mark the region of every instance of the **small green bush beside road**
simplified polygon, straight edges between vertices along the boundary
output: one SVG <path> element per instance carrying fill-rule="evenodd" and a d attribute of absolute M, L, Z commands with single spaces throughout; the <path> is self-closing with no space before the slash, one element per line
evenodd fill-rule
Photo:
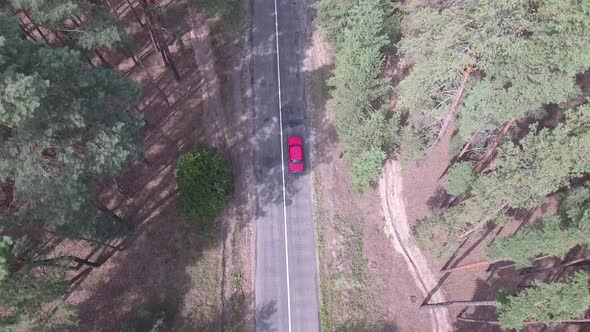
<path fill-rule="evenodd" d="M 181 202 L 183 211 L 189 218 L 202 218 L 209 219 L 214 217 L 219 210 L 226 206 L 230 199 L 232 188 L 232 171 L 220 155 L 212 151 L 205 149 L 199 149 L 185 153 L 178 158 L 176 167 L 175 174 L 181 195 Z"/>

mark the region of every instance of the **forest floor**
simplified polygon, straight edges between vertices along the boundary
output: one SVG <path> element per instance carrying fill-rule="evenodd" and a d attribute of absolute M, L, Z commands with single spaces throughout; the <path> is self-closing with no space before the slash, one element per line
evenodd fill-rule
<path fill-rule="evenodd" d="M 450 163 L 449 142 L 453 131 L 452 127 L 440 142 L 430 150 L 426 157 L 416 161 L 404 161 L 390 160 L 387 164 L 380 184 L 382 197 L 384 201 L 384 210 L 395 234 L 395 241 L 405 242 L 405 250 L 408 254 L 409 260 L 428 295 L 421 304 L 458 300 L 494 300 L 499 289 L 521 289 L 540 281 L 548 282 L 562 278 L 572 268 L 560 269 L 548 269 L 561 264 L 559 260 L 550 258 L 537 262 L 534 267 L 518 270 L 506 263 L 486 264 L 473 268 L 447 273 L 442 270 L 485 260 L 484 250 L 496 237 L 509 236 L 525 225 L 533 223 L 545 214 L 554 212 L 556 208 L 556 199 L 550 199 L 544 204 L 536 208 L 511 212 L 511 219 L 503 225 L 490 225 L 479 232 L 473 232 L 464 242 L 455 244 L 456 249 L 438 258 L 434 258 L 416 245 L 412 232 L 422 219 L 428 216 L 431 209 L 439 208 L 448 197 L 443 188 L 446 178 L 445 172 Z M 496 321 L 497 316 L 493 307 L 459 308 L 448 309 L 452 324 L 448 327 L 455 331 L 502 331 L 497 325 L 462 321 L 456 317 Z M 527 327 L 526 331 L 578 331 L 580 326 L 570 325 L 551 328 L 534 325 Z M 516 135 L 526 130 L 530 120 L 517 121 L 514 131 Z M 579 258 L 580 250 L 572 250 L 563 261 L 568 261 Z M 579 82 L 582 88 L 587 89 L 587 85 L 583 84 L 581 75 Z M 436 309 L 437 315 L 442 315 L 446 310 Z M 442 239 L 432 238 L 433 243 L 440 243 Z M 550 115 L 546 121 L 551 121 Z"/>
<path fill-rule="evenodd" d="M 312 159 L 314 199 L 314 217 L 317 231 L 322 309 L 321 318 L 324 331 L 433 331 L 433 320 L 429 312 L 419 310 L 419 306 L 425 297 L 407 267 L 402 255 L 394 249 L 385 228 L 386 224 L 378 190 L 374 188 L 363 194 L 357 194 L 351 190 L 350 168 L 343 158 L 343 146 L 338 142 L 333 124 L 334 112 L 326 107 L 326 102 L 329 98 L 329 90 L 325 83 L 333 68 L 333 62 L 328 45 L 318 30 L 308 31 L 310 38 L 305 62 L 307 103 L 310 108 L 314 150 Z M 314 11 L 310 6 L 307 17 L 313 17 Z M 315 26 L 309 21 L 310 30 Z"/>
<path fill-rule="evenodd" d="M 446 273 L 441 270 L 486 260 L 483 249 L 497 236 L 509 236 L 522 226 L 532 223 L 543 215 L 555 210 L 555 199 L 537 208 L 524 211 L 516 211 L 506 224 L 486 227 L 480 232 L 473 232 L 463 243 L 456 243 L 455 250 L 435 259 L 419 248 L 411 233 L 423 218 L 429 215 L 430 209 L 439 207 L 446 198 L 443 187 L 447 177 L 443 175 L 450 162 L 449 151 L 449 141 L 452 129 L 429 153 L 425 158 L 409 162 L 389 161 L 384 170 L 386 180 L 382 182 L 382 195 L 388 198 L 388 207 L 394 228 L 401 229 L 402 236 L 407 242 L 407 248 L 420 253 L 418 259 L 414 257 L 413 262 L 422 272 L 420 277 L 429 293 L 423 304 L 457 300 L 494 300 L 499 289 L 516 289 L 531 286 L 535 280 L 548 282 L 563 275 L 564 270 L 549 270 L 538 273 L 530 273 L 559 264 L 559 260 L 547 259 L 537 263 L 533 268 L 517 271 L 513 266 L 508 267 L 506 263 L 494 264 L 492 269 L 488 264 L 474 268 Z M 497 316 L 493 307 L 457 308 L 448 308 L 453 331 L 503 331 L 496 325 L 468 322 L 454 318 L 459 317 L 496 321 Z M 529 326 L 526 331 L 537 331 L 540 326 Z M 566 260 L 577 258 L 577 252 L 573 252 Z M 577 327 L 569 326 L 566 331 L 577 331 Z M 553 328 L 546 328 L 542 331 L 553 331 Z M 440 242 L 440 239 L 434 238 L 433 242 Z M 565 330 L 563 325 L 556 330 Z M 447 310 L 435 309 L 439 313 Z"/>
<path fill-rule="evenodd" d="M 242 39 L 239 26 L 229 27 L 214 19 L 208 20 L 212 33 L 203 37 L 203 31 L 191 31 L 190 15 L 176 21 L 174 28 L 182 33 L 183 45 L 171 45 L 170 50 L 182 78 L 182 82 L 176 82 L 170 70 L 165 67 L 159 53 L 154 49 L 146 32 L 133 17 L 128 2 L 120 1 L 116 6 L 118 15 L 127 25 L 125 30 L 140 45 L 136 54 L 141 66 L 119 54 L 107 54 L 107 59 L 123 74 L 139 83 L 144 91 L 138 108 L 144 115 L 146 125 L 142 133 L 145 143 L 145 159 L 131 162 L 125 173 L 114 179 L 105 179 L 98 194 L 99 201 L 119 216 L 132 221 L 136 226 L 131 235 L 94 251 L 89 244 L 64 242 L 58 249 L 102 263 L 99 268 L 73 271 L 73 287 L 66 300 L 79 308 L 79 331 L 149 330 L 155 319 L 162 318 L 168 331 L 253 330 L 251 258 L 252 232 L 249 224 L 253 210 L 251 199 L 245 193 L 252 175 L 247 173 L 253 168 L 247 164 L 249 151 L 236 143 L 252 134 L 247 110 L 241 107 L 243 98 L 247 98 L 247 70 L 242 70 L 241 46 L 249 41 Z M 181 153 L 199 146 L 215 146 L 233 166 L 235 179 L 235 194 L 229 206 L 217 220 L 218 228 L 206 235 L 194 224 L 180 215 L 179 194 L 174 175 L 175 161 Z M 212 51 L 203 55 L 214 57 L 214 68 L 202 67 L 207 61 L 193 52 L 192 42 L 212 46 Z M 222 111 L 211 108 L 213 104 L 205 98 L 221 101 Z M 211 74 L 218 76 L 218 89 L 211 89 Z M 215 139 L 208 134 L 214 125 Z M 143 10 L 135 3 L 137 12 Z"/>

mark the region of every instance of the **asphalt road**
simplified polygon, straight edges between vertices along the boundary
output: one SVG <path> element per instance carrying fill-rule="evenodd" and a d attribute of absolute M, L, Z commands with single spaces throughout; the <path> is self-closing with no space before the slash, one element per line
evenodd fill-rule
<path fill-rule="evenodd" d="M 312 206 L 309 148 L 309 130 L 307 126 L 303 76 L 304 37 L 304 3 L 298 0 L 251 0 L 252 26 L 252 69 L 255 134 L 254 138 L 255 154 L 257 206 L 256 217 L 256 269 L 255 273 L 256 331 L 294 331 L 311 332 L 320 330 L 319 315 L 319 299 L 316 250 Z M 288 172 L 286 143 L 288 136 L 303 136 L 306 161 L 306 173 L 293 175 Z M 278 31 L 278 44 L 275 32 Z M 275 6 L 278 14 L 275 18 Z"/>

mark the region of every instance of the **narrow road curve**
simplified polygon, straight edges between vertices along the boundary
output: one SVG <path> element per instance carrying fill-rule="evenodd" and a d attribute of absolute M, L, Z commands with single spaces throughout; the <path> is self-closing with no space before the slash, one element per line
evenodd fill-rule
<path fill-rule="evenodd" d="M 254 157 L 256 181 L 257 206 L 255 223 L 256 235 L 255 284 L 256 312 L 256 331 L 294 331 L 311 332 L 320 330 L 319 315 L 319 294 L 316 251 L 312 208 L 309 135 L 306 117 L 307 107 L 305 102 L 303 74 L 304 42 L 304 2 L 296 0 L 251 0 L 252 28 L 251 32 L 252 48 L 251 60 L 255 135 L 252 142 L 255 148 Z M 306 161 L 306 173 L 293 175 L 288 172 L 286 142 L 288 136 L 303 136 Z"/>

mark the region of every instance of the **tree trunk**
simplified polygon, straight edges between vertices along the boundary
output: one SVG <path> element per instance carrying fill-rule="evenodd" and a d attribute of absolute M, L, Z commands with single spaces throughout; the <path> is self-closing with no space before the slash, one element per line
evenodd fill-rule
<path fill-rule="evenodd" d="M 29 21 L 41 36 L 45 41 L 46 43 L 50 44 L 46 36 L 42 31 L 38 25 L 34 22 L 32 18 L 28 13 L 26 10 L 22 10 L 23 14 L 26 16 Z"/>
<path fill-rule="evenodd" d="M 566 323 L 575 324 L 590 323 L 590 319 L 576 319 L 572 320 L 551 321 L 543 322 L 538 322 L 534 321 L 528 322 L 524 322 L 524 325 L 545 324 L 548 323 L 555 323 L 553 324 Z M 500 325 L 500 322 L 498 321 L 482 319 L 467 318 L 465 317 L 457 316 L 457 320 L 463 321 L 466 322 L 481 323 L 493 325 Z"/>
<path fill-rule="evenodd" d="M 104 57 L 98 50 L 99 49 L 94 49 L 94 52 L 106 68 L 108 68 L 112 69 L 113 67 Z M 75 15 L 74 14 L 72 18 L 71 16 L 71 21 L 73 22 L 76 27 L 80 27 L 82 24 L 82 19 L 79 17 Z M 90 62 L 92 66 L 92 62 L 90 60 Z"/>
<path fill-rule="evenodd" d="M 163 48 L 168 61 L 169 67 L 170 67 L 177 82 L 179 82 L 181 81 L 181 77 L 177 69 L 176 65 L 170 52 L 168 44 L 166 43 Z"/>
<path fill-rule="evenodd" d="M 123 223 L 126 221 L 117 215 L 112 211 L 106 208 L 99 208 L 102 212 L 110 216 L 114 219 L 121 223 Z"/>
<path fill-rule="evenodd" d="M 458 161 L 462 158 L 462 157 L 467 151 L 469 147 L 473 142 L 477 136 L 478 134 L 478 132 L 474 132 L 470 139 L 465 145 L 461 151 L 457 156 L 455 160 Z"/>
<path fill-rule="evenodd" d="M 471 307 L 476 306 L 497 306 L 497 302 L 495 300 L 491 301 L 453 301 L 443 302 L 439 303 L 425 304 L 420 307 L 422 309 L 434 309 L 441 308 L 469 306 Z"/>
<path fill-rule="evenodd" d="M 475 170 L 476 173 L 480 173 L 487 165 L 493 153 L 497 148 L 501 142 L 501 141 L 510 128 L 513 124 L 515 120 L 516 119 L 510 119 L 504 126 L 500 134 L 496 139 L 490 148 L 486 153 L 479 163 L 476 165 Z"/>
<path fill-rule="evenodd" d="M 85 265 L 90 267 L 97 268 L 101 266 L 103 264 L 101 264 L 84 259 L 74 256 L 61 256 L 57 257 L 43 260 L 34 261 L 32 262 L 33 264 L 38 266 L 45 265 L 51 265 L 57 262 L 65 260 L 71 260 L 79 264 Z"/>
<path fill-rule="evenodd" d="M 94 52 L 98 57 L 101 61 L 105 67 L 112 69 L 113 67 L 104 57 L 96 48 L 94 51 Z"/>
<path fill-rule="evenodd" d="M 160 87 L 157 81 L 156 81 L 140 59 L 135 60 L 146 73 L 152 83 L 156 88 L 159 92 L 162 97 L 165 101 L 168 107 L 172 106 L 171 105 L 167 96 L 163 90 Z"/>
<path fill-rule="evenodd" d="M 139 15 L 132 4 L 130 0 L 126 0 L 126 1 L 130 8 L 134 16 L 138 22 L 143 28 L 144 24 L 141 20 L 141 19 Z"/>
<path fill-rule="evenodd" d="M 125 250 L 125 248 L 121 246 L 117 246 L 101 241 L 85 237 L 76 237 L 76 239 L 77 239 L 97 244 L 108 247 L 109 248 L 114 250 L 121 251 Z M 60 236 L 60 234 L 56 233 L 56 232 L 45 229 L 43 229 L 43 231 L 54 236 Z"/>
<path fill-rule="evenodd" d="M 441 272 L 448 273 L 462 270 L 469 269 L 482 266 L 490 265 L 491 263 L 487 260 L 482 260 L 484 261 L 480 261 L 463 265 L 451 268 L 441 270 Z"/>
<path fill-rule="evenodd" d="M 473 268 L 486 265 L 490 265 L 498 263 L 504 261 L 508 261 L 501 259 L 503 260 L 499 260 L 492 262 L 485 260 L 480 261 L 459 266 L 447 269 L 441 270 L 441 272 L 449 273 L 452 272 Z M 493 270 L 498 270 L 505 269 L 511 267 L 515 265 L 515 263 L 511 262 L 512 263 L 497 268 Z M 552 257 L 554 256 L 548 255 L 545 255 L 534 258 L 533 261 L 538 261 L 547 258 Z"/>
<path fill-rule="evenodd" d="M 143 6 L 145 14 L 144 16 L 146 21 L 145 26 L 147 26 L 148 32 L 151 40 L 153 44 L 157 51 L 161 53 L 162 57 L 165 57 L 162 53 L 161 46 L 158 39 L 156 34 L 153 28 L 150 15 L 148 15 L 147 10 L 147 5 L 143 2 Z M 165 58 L 164 61 L 167 66 L 166 60 Z"/>
<path fill-rule="evenodd" d="M 155 30 L 153 25 L 153 21 L 156 20 L 153 16 L 148 14 L 148 6 L 155 6 L 152 0 L 148 5 L 147 1 L 143 0 L 142 3 L 144 8 L 146 23 L 150 37 L 154 46 L 160 53 L 163 60 L 164 64 L 172 70 L 174 76 L 176 81 L 181 82 L 181 77 L 178 71 L 175 63 L 169 50 L 169 46 L 167 42 L 163 42 L 159 35 Z"/>
<path fill-rule="evenodd" d="M 467 322 L 480 323 L 494 325 L 500 325 L 500 322 L 498 321 L 491 320 L 477 319 L 469 318 L 458 316 L 457 315 L 457 320 Z"/>
<path fill-rule="evenodd" d="M 557 265 L 552 267 L 540 269 L 538 270 L 527 271 L 523 273 L 520 274 L 522 275 L 531 274 L 535 273 L 548 271 L 557 269 L 564 268 L 581 263 L 587 262 L 590 261 L 590 258 L 584 257 L 585 258 L 581 258 L 573 260 L 564 264 Z"/>
<path fill-rule="evenodd" d="M 36 42 L 37 40 L 37 38 L 24 26 L 22 22 L 21 23 L 20 21 L 19 26 L 23 32 L 25 36 L 24 35 L 24 39 L 30 38 L 31 40 Z"/>
<path fill-rule="evenodd" d="M 449 113 L 445 119 L 443 123 L 435 141 L 432 145 L 434 146 L 444 135 L 450 123 L 456 115 L 460 101 L 469 78 L 474 68 L 474 66 L 477 61 L 477 55 L 474 55 L 472 63 L 468 67 L 465 72 L 460 86 L 455 95 Z"/>
<path fill-rule="evenodd" d="M 61 45 L 61 46 L 65 46 L 65 42 L 61 36 L 60 37 L 59 32 L 55 31 L 51 31 L 55 36 L 58 41 Z"/>

